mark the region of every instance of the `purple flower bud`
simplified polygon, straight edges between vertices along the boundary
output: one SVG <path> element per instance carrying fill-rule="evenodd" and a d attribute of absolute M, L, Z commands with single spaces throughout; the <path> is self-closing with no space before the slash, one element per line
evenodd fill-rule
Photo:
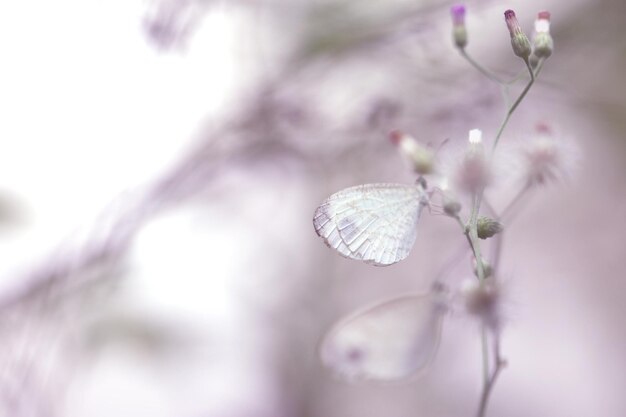
<path fill-rule="evenodd" d="M 451 13 L 453 24 L 453 39 L 455 44 L 458 48 L 463 49 L 467 44 L 467 32 L 465 24 L 465 18 L 466 10 L 464 5 L 455 5 L 451 7 Z"/>
<path fill-rule="evenodd" d="M 523 31 L 519 23 L 513 10 L 508 10 L 504 12 L 506 22 L 511 38 L 511 42 L 514 53 L 519 57 L 525 60 L 527 60 L 531 52 L 531 45 L 529 40 Z"/>
<path fill-rule="evenodd" d="M 514 37 L 515 35 L 523 33 L 520 25 L 517 19 L 514 11 L 510 9 L 504 12 L 505 20 L 511 37 Z"/>
<path fill-rule="evenodd" d="M 461 26 L 465 25 L 465 19 L 466 9 L 464 5 L 460 4 L 451 7 L 451 13 L 453 21 L 453 25 L 456 26 Z"/>

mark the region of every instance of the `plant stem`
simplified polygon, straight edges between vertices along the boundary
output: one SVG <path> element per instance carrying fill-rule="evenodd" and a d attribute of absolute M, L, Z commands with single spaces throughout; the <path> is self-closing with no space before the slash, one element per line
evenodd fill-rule
<path fill-rule="evenodd" d="M 483 324 L 481 328 L 481 340 L 482 360 L 483 382 L 483 388 L 489 384 L 489 359 L 488 342 L 487 327 Z"/>
<path fill-rule="evenodd" d="M 493 270 L 497 271 L 499 266 L 501 255 L 504 237 L 506 233 L 506 228 L 508 228 L 517 212 L 516 210 L 519 206 L 523 198 L 532 187 L 528 183 L 523 187 L 519 191 L 511 200 L 499 215 L 493 212 L 495 219 L 499 221 L 503 221 L 505 224 L 505 230 L 499 233 L 496 240 L 493 253 Z"/>
<path fill-rule="evenodd" d="M 530 65 L 526 59 L 526 65 L 529 72 L 531 76 L 530 80 L 520 95 L 513 104 L 508 110 L 504 118 L 496 135 L 492 148 L 492 155 L 493 155 L 504 130 L 511 116 L 517 108 L 524 98 L 534 83 L 536 78 L 535 74 Z M 541 68 L 541 64 L 538 68 L 538 73 Z"/>
<path fill-rule="evenodd" d="M 483 388 L 477 417 L 485 417 L 490 394 L 504 363 L 500 357 L 499 340 L 499 334 L 494 334 L 494 367 L 493 372 L 489 373 L 488 328 L 483 324 L 481 331 L 483 382 Z M 477 274 L 481 286 L 484 286 L 485 280 L 484 270 L 477 230 L 477 222 L 484 190 L 480 188 L 473 196 L 472 208 L 468 225 L 465 232 L 476 261 Z M 530 80 L 517 98 L 510 107 L 508 107 L 506 90 L 504 90 L 506 113 L 495 137 L 491 152 L 491 160 L 503 133 L 512 115 L 528 93 L 543 65 L 543 59 L 538 66 L 535 73 L 526 58 L 525 63 L 530 76 Z M 472 59 L 462 48 L 461 55 L 473 66 L 489 79 L 499 84 L 502 88 L 506 88 L 506 83 Z M 505 212 L 506 215 L 510 208 L 516 204 L 521 195 L 525 193 L 525 188 L 512 202 Z M 497 258 L 501 249 L 497 248 Z"/>
<path fill-rule="evenodd" d="M 502 85 L 507 83 L 506 81 L 500 78 L 495 74 L 481 65 L 476 61 L 468 54 L 464 48 L 459 48 L 459 52 L 463 58 L 464 58 L 476 69 L 489 79 L 497 83 Z"/>
<path fill-rule="evenodd" d="M 506 364 L 506 362 L 501 358 L 500 351 L 499 343 L 499 339 L 496 335 L 494 342 L 494 350 L 495 366 L 493 372 L 488 376 L 485 384 L 484 384 L 478 411 L 477 413 L 477 417 L 485 417 L 489 398 L 494 386 L 497 379 L 501 371 Z"/>

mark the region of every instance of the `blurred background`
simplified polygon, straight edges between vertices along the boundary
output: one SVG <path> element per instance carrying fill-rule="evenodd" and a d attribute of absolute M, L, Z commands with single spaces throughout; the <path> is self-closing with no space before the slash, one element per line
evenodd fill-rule
<path fill-rule="evenodd" d="M 463 239 L 455 224 L 442 216 L 422 216 L 416 247 L 407 260 L 384 269 L 341 258 L 314 234 L 312 212 L 327 196 L 344 187 L 369 182 L 411 182 L 415 179 L 386 137 L 390 129 L 402 129 L 425 143 L 464 143 L 469 129 L 479 127 L 488 139 L 496 133 L 503 109 L 499 89 L 469 66 L 452 46 L 449 0 L 159 0 L 148 1 L 36 0 L 0 3 L 0 144 L 0 416 L 141 416 L 282 417 L 467 416 L 475 413 L 481 389 L 479 328 L 461 314 L 445 319 L 441 347 L 428 373 L 415 382 L 397 385 L 347 384 L 322 367 L 317 356 L 318 341 L 336 320 L 367 304 L 402 293 L 426 291 Z M 502 143 L 525 140 L 537 123 L 545 123 L 580 148 L 579 165 L 568 181 L 534 191 L 507 232 L 501 269 L 507 283 L 507 324 L 501 341 L 508 364 L 493 392 L 489 416 L 626 416 L 626 309 L 626 139 L 625 29 L 626 3 L 620 0 L 530 0 L 505 2 L 470 0 L 468 6 L 469 53 L 508 78 L 524 67 L 512 53 L 502 13 L 512 7 L 529 35 L 537 10 L 551 10 L 555 49 L 538 82 L 513 118 Z M 513 193 L 506 186 L 491 196 L 500 208 Z M 459 283 L 470 269 L 466 264 L 449 282 Z"/>

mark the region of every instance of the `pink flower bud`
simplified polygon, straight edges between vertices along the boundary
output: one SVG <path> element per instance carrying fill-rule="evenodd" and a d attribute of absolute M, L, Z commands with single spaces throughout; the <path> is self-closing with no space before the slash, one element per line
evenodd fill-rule
<path fill-rule="evenodd" d="M 550 13 L 546 11 L 538 12 L 537 20 L 535 22 L 535 31 L 533 43 L 533 54 L 538 58 L 547 58 L 552 54 L 553 48 L 553 40 L 550 34 Z"/>
<path fill-rule="evenodd" d="M 416 139 L 409 135 L 397 130 L 394 130 L 389 135 L 390 141 L 396 146 L 398 147 L 401 154 L 409 163 L 414 171 L 420 175 L 426 175 L 432 173 L 434 169 L 435 156 L 433 151 L 419 143 Z"/>
<path fill-rule="evenodd" d="M 482 283 L 475 280 L 465 281 L 461 289 L 466 311 L 471 315 L 475 316 L 485 325 L 496 331 L 501 325 L 502 320 L 501 313 L 501 309 L 502 297 L 501 290 L 492 279 L 488 279 Z"/>
<path fill-rule="evenodd" d="M 542 11 L 538 13 L 538 20 L 545 20 L 549 22 L 550 20 L 551 15 L 549 11 Z"/>
<path fill-rule="evenodd" d="M 531 45 L 529 40 L 523 31 L 519 23 L 513 10 L 508 10 L 504 12 L 506 24 L 510 33 L 512 47 L 515 55 L 525 60 L 529 58 L 531 51 Z"/>

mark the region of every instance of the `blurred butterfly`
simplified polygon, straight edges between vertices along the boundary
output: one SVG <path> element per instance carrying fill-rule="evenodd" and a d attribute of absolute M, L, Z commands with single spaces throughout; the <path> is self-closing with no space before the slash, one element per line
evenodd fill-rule
<path fill-rule="evenodd" d="M 396 263 L 407 257 L 415 242 L 418 222 L 422 209 L 429 204 L 423 181 L 414 185 L 409 185 L 388 183 L 359 185 L 342 190 L 332 195 L 317 208 L 314 215 L 313 223 L 316 232 L 328 246 L 337 250 L 342 256 L 378 266 L 384 266 Z"/>
<path fill-rule="evenodd" d="M 352 380 L 396 381 L 416 377 L 428 368 L 438 349 L 443 317 L 448 309 L 443 287 L 436 287 L 431 292 L 423 294 L 409 294 L 372 305 L 341 320 L 325 335 L 319 348 L 319 354 L 323 364 L 345 379 Z"/>

